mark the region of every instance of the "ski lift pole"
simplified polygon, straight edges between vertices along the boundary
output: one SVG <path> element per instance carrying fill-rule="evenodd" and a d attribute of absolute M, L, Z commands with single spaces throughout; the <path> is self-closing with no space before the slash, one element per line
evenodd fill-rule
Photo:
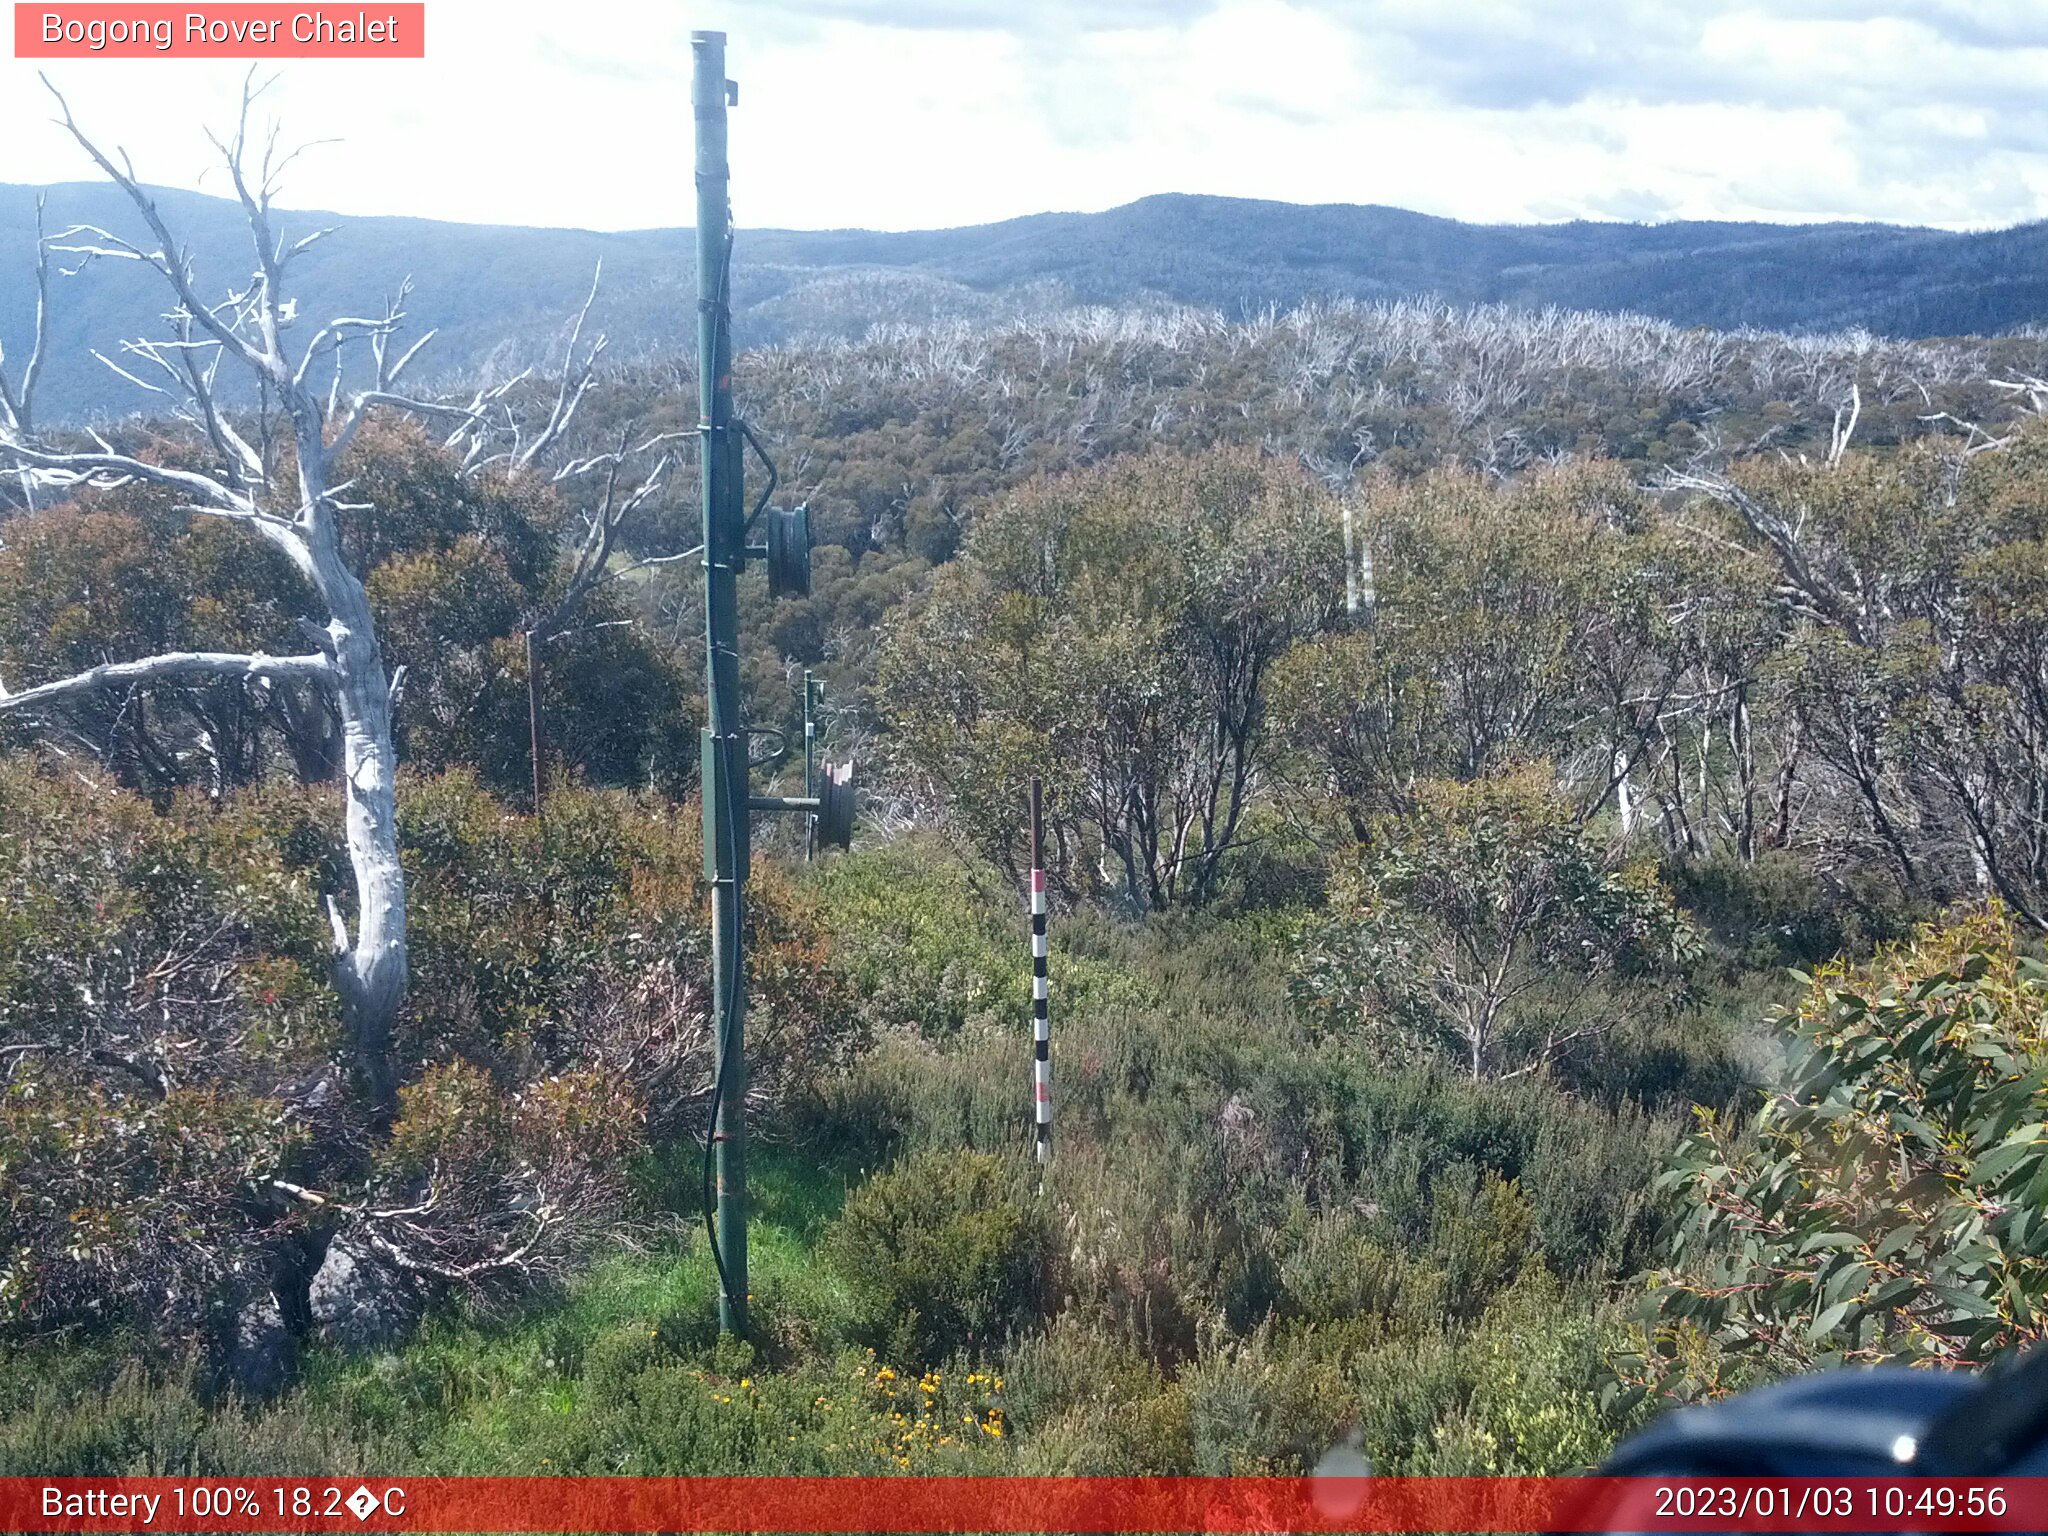
<path fill-rule="evenodd" d="M 692 32 L 698 268 L 698 377 L 708 721 L 701 736 L 700 776 L 706 877 L 712 889 L 713 1006 L 715 1023 L 714 1109 L 705 1162 L 705 1216 L 720 1289 L 721 1329 L 743 1337 L 748 1321 L 745 1011 L 743 921 L 752 811 L 796 813 L 811 820 L 816 842 L 847 848 L 857 816 L 857 794 L 852 761 L 832 768 L 800 798 L 751 795 L 749 729 L 743 717 L 738 648 L 737 579 L 750 558 L 766 564 L 770 597 L 808 597 L 811 579 L 809 506 L 769 507 L 779 477 L 764 445 L 733 409 L 730 279 L 733 244 L 727 152 L 727 108 L 737 102 L 737 85 L 725 77 L 725 33 Z M 745 507 L 743 454 L 749 447 L 761 461 L 767 482 L 750 514 Z M 766 517 L 764 542 L 750 542 L 752 531 Z"/>
<path fill-rule="evenodd" d="M 1029 780 L 1030 860 L 1034 1048 L 1033 1087 L 1036 1160 L 1042 1168 L 1050 1161 L 1052 1117 L 1049 1011 L 1049 955 L 1046 877 L 1043 865 L 1043 814 L 1041 780 L 1036 774 Z"/>
<path fill-rule="evenodd" d="M 706 872 L 712 891 L 713 998 L 716 1060 L 712 1139 L 716 1178 L 716 1221 L 711 1237 L 720 1286 L 720 1328 L 738 1336 L 746 1333 L 748 1293 L 745 1109 L 746 1077 L 742 907 L 748 837 L 747 739 L 740 714 L 736 581 L 746 557 L 740 434 L 734 427 L 731 392 L 730 269 L 732 243 L 727 152 L 727 108 L 738 92 L 725 75 L 725 36 L 722 32 L 693 31 L 696 218 L 698 269 L 698 376 L 708 720 L 702 739 L 701 774 Z"/>

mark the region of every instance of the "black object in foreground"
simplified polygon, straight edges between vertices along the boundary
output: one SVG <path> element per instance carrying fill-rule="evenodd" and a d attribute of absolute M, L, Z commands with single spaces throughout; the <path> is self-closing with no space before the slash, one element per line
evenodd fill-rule
<path fill-rule="evenodd" d="M 2007 1368 L 1981 1373 L 1890 1367 L 1837 1370 L 1762 1387 L 1727 1401 L 1676 1411 L 1619 1447 L 1601 1471 L 1615 1476 L 1872 1476 L 1951 1477 L 2048 1475 L 2048 1350 L 2036 1350 Z"/>

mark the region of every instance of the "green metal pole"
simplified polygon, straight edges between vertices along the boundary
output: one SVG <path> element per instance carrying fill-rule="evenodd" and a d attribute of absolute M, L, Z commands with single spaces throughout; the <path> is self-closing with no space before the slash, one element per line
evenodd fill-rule
<path fill-rule="evenodd" d="M 712 930 L 720 1088 L 713 1127 L 717 1187 L 716 1235 L 722 1271 L 720 1323 L 724 1331 L 743 1336 L 747 1330 L 748 1279 L 746 1221 L 744 991 L 741 918 L 747 847 L 746 741 L 741 722 L 737 635 L 736 580 L 746 557 L 739 435 L 732 425 L 729 293 L 730 217 L 727 152 L 727 106 L 734 89 L 725 77 L 725 34 L 693 31 L 699 309 L 699 389 L 708 717 L 701 760 L 706 866 L 713 893 Z"/>

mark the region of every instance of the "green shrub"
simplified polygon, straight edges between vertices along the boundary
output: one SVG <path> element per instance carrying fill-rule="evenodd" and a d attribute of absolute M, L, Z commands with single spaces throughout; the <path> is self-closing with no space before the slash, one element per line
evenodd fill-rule
<path fill-rule="evenodd" d="M 1541 1264 L 1535 1264 L 1498 1300 L 1469 1339 L 1455 1346 L 1470 1391 L 1432 1426 L 1426 1447 L 1417 1447 L 1412 1464 L 1418 1473 L 1461 1476 L 1553 1476 L 1583 1472 L 1598 1464 L 1613 1444 L 1618 1426 L 1603 1417 L 1598 1388 L 1605 1369 L 1605 1353 L 1618 1334 L 1613 1319 L 1601 1316 L 1589 1297 L 1567 1297 Z"/>
<path fill-rule="evenodd" d="M 256 1407 L 210 1393 L 205 1376 L 189 1363 L 175 1368 L 141 1357 L 104 1372 L 96 1356 L 77 1351 L 66 1361 L 43 1354 L 10 1362 L 5 1385 L 0 1387 L 0 1476 L 301 1476 L 370 1471 L 404 1471 L 412 1461 L 401 1438 L 348 1425 L 302 1395 Z"/>
<path fill-rule="evenodd" d="M 1384 1344 L 1360 1355 L 1356 1363 L 1357 1411 L 1367 1457 L 1379 1475 L 1475 1476 L 1568 1474 L 1595 1466 L 1632 1420 L 1607 1417 L 1599 1401 L 1609 1353 L 1622 1339 L 1621 1322 L 1592 1295 L 1565 1291 L 1539 1262 L 1529 1265 L 1474 1326 Z"/>
<path fill-rule="evenodd" d="M 1724 850 L 1699 859 L 1668 859 L 1663 873 L 1680 905 L 1693 915 L 1730 970 L 1736 973 L 1822 963 L 1841 952 L 1864 953 L 1876 944 L 1905 938 L 1911 926 L 1909 903 L 1876 871 L 1852 868 L 1827 878 L 1809 860 L 1789 850 L 1772 849 L 1747 862 Z"/>
<path fill-rule="evenodd" d="M 1257 1162 L 1261 1132 L 1241 1099 L 1232 1099 L 1174 1132 L 1156 1123 L 1107 1145 L 1084 1145 L 1059 1152 L 1051 1184 L 1062 1232 L 1069 1309 L 1133 1344 L 1163 1370 L 1175 1370 L 1234 1332 L 1251 1330 L 1274 1311 L 1281 1293 L 1280 1256 L 1308 1219 L 1302 1195 Z"/>
<path fill-rule="evenodd" d="M 835 964 L 848 978 L 872 1027 L 903 1029 L 935 1041 L 957 1036 L 970 1022 L 994 1016 L 1029 1016 L 1028 970 L 1019 965 L 1021 922 L 1006 935 L 988 918 L 993 875 L 983 874 L 977 891 L 975 872 L 927 841 L 905 841 L 821 862 L 806 873 L 806 884 L 832 921 Z"/>
<path fill-rule="evenodd" d="M 1443 1268 L 1449 1316 L 1459 1321 L 1476 1318 L 1515 1277 L 1535 1249 L 1535 1214 L 1516 1183 L 1488 1170 L 1467 1181 L 1456 1177 L 1440 1179 L 1435 1187 L 1440 1191 L 1432 1217 L 1431 1257 Z"/>
<path fill-rule="evenodd" d="M 269 1181 L 312 1177 L 332 1169 L 355 1132 L 333 1062 L 340 1034 L 313 882 L 281 857 L 269 824 L 292 819 L 289 797 L 252 799 L 223 813 L 195 796 L 172 796 L 164 813 L 113 786 L 16 760 L 0 767 L 0 1156 L 0 1326 L 17 1337 L 75 1325 L 127 1321 L 191 1342 L 216 1331 L 237 1302 L 267 1283 L 274 1245 L 297 1221 Z"/>
<path fill-rule="evenodd" d="M 1684 1201 L 1665 1253 L 1668 1267 L 1653 1298 L 1651 1346 L 1638 1383 L 1680 1393 L 1725 1391 L 1722 1365 L 1750 1358 L 1782 1371 L 1840 1360 L 1975 1363 L 2043 1337 L 2048 1300 L 2048 1230 L 2040 1216 L 2048 1185 L 2048 1140 L 2042 1136 L 2048 1067 L 2048 968 L 2021 954 L 2011 919 L 1996 905 L 1920 934 L 1863 965 L 1836 963 L 1817 972 L 1797 1007 L 1779 1021 L 1802 1048 L 1793 1071 L 1746 1128 L 1709 1116 L 1663 1178 Z"/>
<path fill-rule="evenodd" d="M 883 630 L 872 695 L 891 733 L 897 768 L 946 806 L 952 826 L 994 866 L 1021 874 L 1018 788 L 1029 773 L 1045 773 L 1049 875 L 1064 889 L 1113 893 L 1133 913 L 1205 904 L 1215 893 L 1265 765 L 1267 684 L 1273 665 L 1298 638 L 1329 628 L 1337 615 L 1343 556 L 1330 494 L 1286 460 L 1224 449 L 1198 456 L 1164 453 L 1130 456 L 1030 487 L 985 506 L 958 558 L 940 567 L 919 602 L 898 612 Z"/>
<path fill-rule="evenodd" d="M 1475 1168 L 1515 1180 L 1534 1213 L 1536 1240 L 1553 1265 L 1566 1276 L 1630 1270 L 1648 1261 L 1658 1222 L 1649 1187 L 1678 1133 L 1673 1125 L 1627 1105 L 1613 1112 L 1573 1098 L 1542 1078 L 1503 1084 L 1475 1083 L 1437 1071 L 1384 1072 L 1357 1061 L 1330 1067 L 1326 1054 L 1303 1058 L 1294 1070 L 1320 1079 L 1350 1184 L 1358 1189 L 1390 1236 L 1417 1249 L 1430 1241 L 1438 1205 L 1469 1196 Z"/>
<path fill-rule="evenodd" d="M 1017 1330 L 1042 1316 L 1050 1293 L 1051 1232 L 1018 1167 L 984 1153 L 925 1153 L 874 1177 L 853 1191 L 823 1245 L 857 1299 L 862 1329 L 886 1357 L 927 1365 L 959 1353 L 985 1354 Z"/>
<path fill-rule="evenodd" d="M 1295 1475 L 1306 1474 L 1339 1438 L 1352 1411 L 1350 1388 L 1340 1362 L 1313 1351 L 1277 1348 L 1269 1329 L 1259 1329 L 1248 1338 L 1212 1351 L 1189 1366 L 1182 1379 L 1188 1397 L 1196 1473 L 1212 1476 Z"/>
<path fill-rule="evenodd" d="M 413 973 L 400 1038 L 421 1064 L 467 1062 L 508 1093 L 555 1078 L 595 1073 L 594 1105 L 624 1096 L 655 1142 L 701 1130 L 707 1113 L 711 1045 L 708 905 L 697 811 L 608 792 L 558 788 L 543 820 L 520 814 L 463 772 L 408 785 L 400 798 L 400 836 L 408 870 Z M 772 1114 L 799 1090 L 836 1073 L 864 1038 L 849 996 L 832 970 L 817 912 L 765 865 L 750 883 L 747 919 L 749 1086 L 757 1104 Z"/>
<path fill-rule="evenodd" d="M 307 1279 L 302 1229 L 360 1202 L 418 1209 L 403 1224 L 416 1258 L 508 1288 L 564 1273 L 626 1214 L 627 1172 L 645 1144 L 686 1139 L 705 1121 L 711 1045 L 705 888 L 693 813 L 611 792 L 559 790 L 544 821 L 515 813 L 464 774 L 404 784 L 400 797 L 402 855 L 408 861 L 413 977 L 397 1039 L 404 1078 L 396 1123 L 381 1136 L 350 1089 L 320 898 L 342 874 L 323 801 L 291 789 L 248 791 L 223 806 L 172 795 L 160 811 L 132 794 L 16 760 L 0 769 L 0 1205 L 9 1215 L 0 1249 L 0 1328 L 17 1335 L 134 1321 L 155 1337 L 218 1348 L 243 1302 L 277 1286 L 293 1316 Z M 765 867 L 749 906 L 750 1084 L 769 1131 L 795 1088 L 830 1079 L 862 1039 L 814 913 Z M 287 1184 L 314 1190 L 325 1203 L 287 1197 Z"/>
<path fill-rule="evenodd" d="M 1328 909 L 1303 923 L 1291 976 L 1297 1001 L 1313 1025 L 1335 1037 L 1357 1039 L 1383 1057 L 1430 1053 L 1457 1062 L 1471 1078 L 1510 1077 L 1547 1069 L 1566 1048 L 1603 1037 L 1623 1020 L 1652 1016 L 1669 1008 L 1694 939 L 1649 868 L 1623 866 L 1588 835 L 1544 766 L 1500 772 L 1470 783 L 1429 780 L 1414 786 L 1415 810 L 1376 822 L 1362 854 L 1334 877 Z"/>
<path fill-rule="evenodd" d="M 1018 1443 L 1019 1470 L 1035 1476 L 1191 1476 L 1197 1463 L 1188 1391 L 1176 1380 L 1131 1397 L 1105 1395 L 1076 1403 L 1034 1429 Z"/>
<path fill-rule="evenodd" d="M 814 1082 L 806 1101 L 803 1131 L 816 1147 L 876 1166 L 904 1153 L 958 1149 L 1014 1154 L 1030 1144 L 1029 1057 L 996 1037 L 973 1037 L 946 1049 L 904 1034 L 881 1038 L 840 1077 Z"/>
<path fill-rule="evenodd" d="M 1327 1329 L 1334 1325 L 1371 1323 L 1367 1336 L 1377 1334 L 1405 1319 L 1437 1319 L 1444 1305 L 1444 1274 L 1397 1251 L 1356 1215 L 1324 1214 L 1311 1224 L 1303 1241 L 1281 1262 L 1282 1316 Z"/>
<path fill-rule="evenodd" d="M 1072 1308 L 1059 1312 L 1045 1330 L 1025 1337 L 1010 1348 L 1003 1371 L 1006 1407 L 1029 1471 L 1038 1475 L 1125 1475 L 1189 1473 L 1194 1467 L 1193 1434 L 1185 1389 L 1169 1378 L 1128 1339 L 1088 1321 Z"/>

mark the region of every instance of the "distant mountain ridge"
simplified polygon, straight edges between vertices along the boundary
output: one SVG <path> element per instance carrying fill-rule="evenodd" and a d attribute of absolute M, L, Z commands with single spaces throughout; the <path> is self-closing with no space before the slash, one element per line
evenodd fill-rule
<path fill-rule="evenodd" d="M 1317 298 L 1397 299 L 1431 294 L 1453 303 L 1636 311 L 1688 326 L 1820 331 L 1858 327 L 1898 337 L 1993 333 L 2048 321 L 2048 222 L 1972 234 L 1873 224 L 1785 226 L 1754 223 L 1475 225 L 1380 206 L 1294 204 L 1178 194 L 1149 197 L 1099 214 L 1044 213 L 982 226 L 915 232 L 741 230 L 735 242 L 735 332 L 742 347 L 817 335 L 859 336 L 872 324 L 996 319 L 1071 304 L 1182 303 L 1240 315 Z M 694 247 L 688 229 L 614 233 L 289 212 L 278 217 L 289 234 L 338 226 L 296 269 L 305 316 L 360 312 L 411 274 L 415 328 L 439 327 L 431 365 L 444 373 L 494 372 L 541 360 L 602 259 L 606 281 L 595 321 L 614 337 L 614 356 L 667 351 L 687 343 L 695 298 Z M 148 402 L 89 358 L 147 330 L 164 303 L 151 275 L 130 262 L 99 262 L 89 274 L 57 283 L 44 411 L 55 419 L 128 412 Z M 253 267 L 238 206 L 227 200 L 166 189 L 155 194 L 169 222 L 196 253 L 207 292 L 223 291 Z M 18 361 L 29 335 L 35 188 L 0 184 L 0 344 Z M 115 188 L 93 182 L 48 187 L 50 228 L 81 222 L 133 233 L 138 223 Z"/>

